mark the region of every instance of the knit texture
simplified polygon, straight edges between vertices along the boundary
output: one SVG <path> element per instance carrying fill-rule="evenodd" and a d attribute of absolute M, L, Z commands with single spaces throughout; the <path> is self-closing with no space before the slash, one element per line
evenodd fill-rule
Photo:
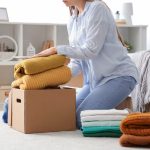
<path fill-rule="evenodd" d="M 20 78 L 25 75 L 30 75 L 40 73 L 46 71 L 50 69 L 53 69 L 64 65 L 66 60 L 66 57 L 62 55 L 50 55 L 52 56 L 44 57 L 39 57 L 23 60 L 17 64 L 15 65 L 14 70 L 14 78 L 16 79 Z"/>
<path fill-rule="evenodd" d="M 143 146 L 150 147 L 150 136 L 139 136 L 131 135 L 123 134 L 120 138 L 120 144 L 123 146 L 127 147 L 140 146 L 145 147 Z"/>
<path fill-rule="evenodd" d="M 57 67 L 59 68 L 49 70 L 38 74 L 30 75 L 25 75 L 18 79 L 12 82 L 12 84 L 11 84 L 13 88 L 19 88 L 23 90 L 38 89 L 40 89 L 48 87 L 53 87 L 63 84 L 67 83 L 71 78 L 71 73 L 70 69 L 66 66 L 61 66 L 63 67 Z"/>
<path fill-rule="evenodd" d="M 129 114 L 126 118 L 122 120 L 120 127 L 121 131 L 125 134 L 128 134 L 140 136 L 149 136 L 150 134 L 150 113 L 132 113 L 134 114 Z"/>

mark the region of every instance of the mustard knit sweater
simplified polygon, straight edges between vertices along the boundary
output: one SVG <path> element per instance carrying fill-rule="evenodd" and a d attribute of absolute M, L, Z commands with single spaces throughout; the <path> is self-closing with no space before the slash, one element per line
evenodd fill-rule
<path fill-rule="evenodd" d="M 66 57 L 62 55 L 50 55 L 52 56 L 44 57 L 38 57 L 24 60 L 15 65 L 14 70 L 14 78 L 17 79 L 25 75 L 28 75 L 40 73 L 50 69 L 56 68 L 61 66 L 64 65 L 65 61 L 66 61 Z"/>
<path fill-rule="evenodd" d="M 52 55 L 48 57 L 40 57 L 24 60 L 19 63 L 20 64 L 15 65 L 14 72 L 14 76 L 16 80 L 12 82 L 12 87 L 19 88 L 24 90 L 35 89 L 40 89 L 48 87 L 52 87 L 59 86 L 59 85 L 67 83 L 71 78 L 71 73 L 70 69 L 66 66 L 64 64 L 66 60 L 65 56 L 56 55 Z"/>

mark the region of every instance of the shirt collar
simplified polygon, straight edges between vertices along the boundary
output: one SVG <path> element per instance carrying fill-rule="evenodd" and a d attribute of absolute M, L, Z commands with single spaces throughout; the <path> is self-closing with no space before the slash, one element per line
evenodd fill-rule
<path fill-rule="evenodd" d="M 85 4 L 83 12 L 78 16 L 79 17 L 83 16 L 87 11 L 91 3 L 92 2 L 87 1 Z M 77 17 L 77 12 L 75 9 L 73 16 L 73 17 Z"/>

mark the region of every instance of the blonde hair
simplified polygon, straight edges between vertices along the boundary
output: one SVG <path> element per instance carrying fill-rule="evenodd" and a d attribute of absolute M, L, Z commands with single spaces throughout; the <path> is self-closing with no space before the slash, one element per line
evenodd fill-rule
<path fill-rule="evenodd" d="M 122 35 L 119 33 L 117 25 L 116 27 L 117 33 L 119 41 L 121 42 L 123 46 L 127 47 L 127 46 L 124 41 Z M 71 6 L 69 7 L 70 13 L 71 17 L 72 15 L 74 10 L 76 9 L 75 6 Z M 107 4 L 102 0 L 98 0 L 101 1 L 107 6 L 107 8 L 111 11 Z M 77 9 L 77 14 L 79 14 L 79 11 Z M 88 1 L 90 0 L 85 0 Z"/>

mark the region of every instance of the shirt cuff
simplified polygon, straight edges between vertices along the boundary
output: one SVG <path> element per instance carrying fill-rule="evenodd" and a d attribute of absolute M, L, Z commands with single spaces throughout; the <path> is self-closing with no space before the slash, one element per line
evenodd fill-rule
<path fill-rule="evenodd" d="M 64 45 L 60 45 L 62 46 L 56 46 L 58 56 L 59 55 L 66 55 L 65 50 L 66 46 Z"/>

